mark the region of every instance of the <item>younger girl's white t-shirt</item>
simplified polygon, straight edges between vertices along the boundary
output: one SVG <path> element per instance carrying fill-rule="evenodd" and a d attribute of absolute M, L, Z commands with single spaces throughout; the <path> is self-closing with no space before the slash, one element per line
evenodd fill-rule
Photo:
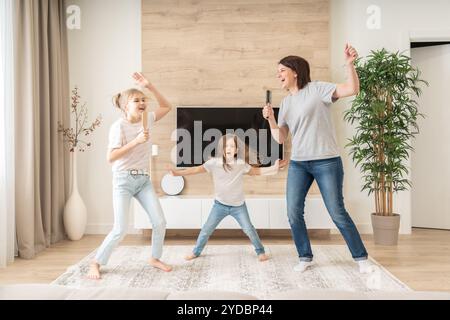
<path fill-rule="evenodd" d="M 245 203 L 245 197 L 243 185 L 243 176 L 251 170 L 251 166 L 244 161 L 238 159 L 235 164 L 231 165 L 231 171 L 225 171 L 223 164 L 223 160 L 219 158 L 212 158 L 203 165 L 206 171 L 212 174 L 214 185 L 216 200 L 225 205 L 238 207 Z"/>
<path fill-rule="evenodd" d="M 152 147 L 151 138 L 151 130 L 150 132 L 150 139 L 145 143 L 138 145 L 121 158 L 113 162 L 111 171 L 116 172 L 132 170 L 148 170 Z M 133 124 L 129 122 L 123 117 L 112 124 L 109 134 L 109 143 L 108 148 L 109 150 L 118 149 L 126 145 L 136 138 L 143 130 L 142 122 L 140 122 Z M 154 112 L 150 112 L 148 118 L 148 128 L 151 129 L 156 119 L 156 116 Z"/>

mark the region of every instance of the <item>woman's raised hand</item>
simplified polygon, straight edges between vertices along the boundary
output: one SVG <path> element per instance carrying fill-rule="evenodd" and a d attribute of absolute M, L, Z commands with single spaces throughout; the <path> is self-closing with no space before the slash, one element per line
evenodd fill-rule
<path fill-rule="evenodd" d="M 345 55 L 345 60 L 347 64 L 351 64 L 358 58 L 358 54 L 355 48 L 354 49 L 351 45 L 347 43 L 344 51 Z"/>

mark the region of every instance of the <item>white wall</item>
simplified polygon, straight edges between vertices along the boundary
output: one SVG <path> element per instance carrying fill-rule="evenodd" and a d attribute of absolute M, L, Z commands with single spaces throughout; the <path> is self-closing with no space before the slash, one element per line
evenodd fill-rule
<path fill-rule="evenodd" d="M 429 35 L 447 34 L 450 29 L 450 21 L 448 13 L 450 12 L 450 0 L 432 0 L 428 1 L 416 0 L 331 0 L 331 63 L 332 79 L 337 82 L 344 80 L 342 51 L 345 43 L 349 42 L 359 50 L 360 55 L 368 55 L 371 50 L 385 48 L 392 51 L 405 50 L 408 45 L 407 40 L 410 33 L 418 35 L 423 32 Z M 343 159 L 346 172 L 344 192 L 347 206 L 350 213 L 362 232 L 370 232 L 370 214 L 374 209 L 374 202 L 372 197 L 368 198 L 367 194 L 359 192 L 361 184 L 361 176 L 358 169 L 355 169 L 349 156 L 347 156 L 348 150 L 342 150 Z M 401 215 L 401 233 L 411 233 L 411 203 L 410 192 L 404 192 L 395 198 L 395 211 Z M 342 147 L 347 143 L 346 139 L 354 134 L 353 128 L 343 122 L 342 111 L 348 108 L 350 100 L 338 102 L 335 108 L 335 117 L 339 143 Z M 366 25 L 369 15 L 366 11 L 370 5 L 378 5 L 381 10 L 381 30 L 369 30 Z"/>
<path fill-rule="evenodd" d="M 103 114 L 103 125 L 93 136 L 94 147 L 80 158 L 80 189 L 89 211 L 88 226 L 88 233 L 108 232 L 113 220 L 112 210 L 111 179 L 110 166 L 105 162 L 105 157 L 108 134 L 108 128 L 118 115 L 109 102 L 112 95 L 123 89 L 133 85 L 129 77 L 132 72 L 140 69 L 141 59 L 140 28 L 140 17 L 141 9 L 139 0 L 73 0 L 68 3 L 79 5 L 82 13 L 82 29 L 69 31 L 70 69 L 72 86 L 77 84 L 84 99 L 88 102 L 91 119 L 99 113 Z M 343 48 L 347 41 L 356 47 L 362 55 L 367 55 L 371 50 L 384 47 L 390 50 L 404 50 L 408 44 L 406 40 L 409 31 L 429 31 L 450 30 L 450 20 L 447 15 L 450 10 L 450 0 L 399 0 L 395 1 L 383 0 L 331 0 L 331 62 L 332 80 L 336 82 L 344 81 L 343 56 Z M 335 104 L 334 111 L 337 132 L 345 167 L 345 198 L 347 207 L 362 233 L 371 233 L 370 214 L 373 210 L 373 199 L 360 191 L 361 177 L 359 170 L 355 168 L 343 147 L 347 143 L 346 139 L 353 134 L 353 129 L 342 120 L 342 111 L 348 107 L 351 100 L 346 100 Z M 396 197 L 395 210 L 402 215 L 401 233 L 409 233 L 411 222 L 410 192 L 406 192 Z M 381 30 L 367 30 L 366 23 L 368 16 L 366 9 L 371 5 L 378 5 L 381 9 Z"/>
<path fill-rule="evenodd" d="M 135 85 L 130 76 L 133 72 L 141 70 L 141 0 L 69 0 L 68 5 L 78 5 L 81 10 L 81 30 L 68 30 L 69 41 L 70 77 L 71 87 L 78 86 L 82 100 L 87 102 L 89 109 L 89 119 L 93 120 L 99 113 L 104 118 L 101 127 L 95 131 L 91 139 L 93 145 L 90 150 L 80 156 L 79 167 L 79 189 L 88 209 L 88 222 L 87 233 L 106 233 L 110 231 L 113 222 L 111 168 L 106 159 L 109 127 L 121 114 L 113 108 L 111 101 L 113 95 Z"/>

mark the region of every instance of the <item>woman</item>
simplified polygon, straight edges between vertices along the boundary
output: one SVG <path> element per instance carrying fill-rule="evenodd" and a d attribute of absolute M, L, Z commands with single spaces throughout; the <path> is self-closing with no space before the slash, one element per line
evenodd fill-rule
<path fill-rule="evenodd" d="M 282 88 L 289 91 L 289 95 L 282 101 L 277 125 L 271 105 L 267 105 L 263 111 L 263 115 L 269 122 L 273 137 L 280 145 L 286 141 L 289 131 L 292 136 L 292 156 L 289 169 L 287 187 L 287 203 L 288 217 L 296 247 L 300 258 L 300 263 L 294 269 L 299 272 L 303 272 L 313 265 L 313 256 L 304 218 L 305 199 L 314 180 L 316 180 L 329 214 L 344 238 L 354 259 L 359 265 L 361 273 L 368 273 L 372 270 L 368 255 L 357 229 L 345 208 L 343 198 L 343 166 L 338 150 L 337 141 L 330 108 L 332 103 L 341 98 L 353 96 L 359 93 L 359 80 L 354 66 L 354 62 L 358 55 L 355 49 L 347 44 L 345 50 L 346 67 L 349 75 L 347 82 L 342 84 L 335 84 L 323 82 L 312 82 L 310 76 L 310 68 L 308 63 L 305 59 L 295 56 L 289 56 L 281 60 L 278 67 L 278 78 L 281 82 Z"/>

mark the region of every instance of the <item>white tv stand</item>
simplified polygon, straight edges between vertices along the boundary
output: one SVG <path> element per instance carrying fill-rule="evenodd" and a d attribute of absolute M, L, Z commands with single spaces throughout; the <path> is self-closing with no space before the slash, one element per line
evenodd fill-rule
<path fill-rule="evenodd" d="M 213 196 L 166 196 L 159 199 L 166 218 L 167 224 L 167 229 L 201 229 L 202 225 L 205 223 L 214 202 Z M 287 216 L 286 200 L 284 195 L 275 195 L 273 196 L 249 196 L 245 198 L 251 219 L 256 229 L 290 229 Z M 308 229 L 334 229 L 335 227 L 328 213 L 320 195 L 315 195 L 306 197 L 305 210 L 305 219 Z M 134 214 L 134 227 L 137 229 L 153 229 L 147 215 L 139 203 L 133 200 L 132 210 Z M 238 223 L 231 217 L 227 217 L 219 224 L 218 229 L 240 229 Z"/>

